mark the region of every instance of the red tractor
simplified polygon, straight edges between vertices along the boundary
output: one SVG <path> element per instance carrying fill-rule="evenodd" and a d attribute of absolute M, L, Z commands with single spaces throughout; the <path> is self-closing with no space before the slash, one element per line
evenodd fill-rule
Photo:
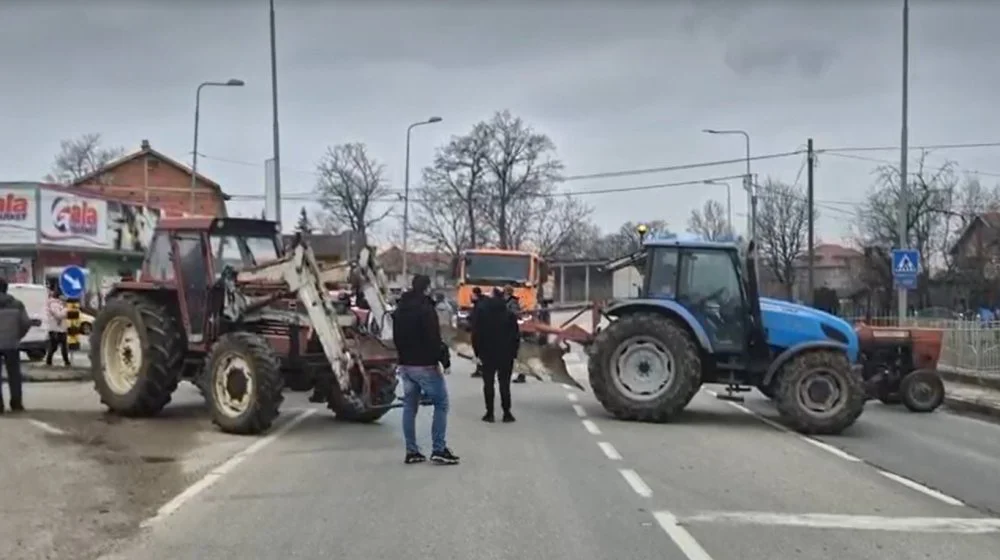
<path fill-rule="evenodd" d="M 387 311 L 380 273 L 368 248 L 357 261 L 321 269 L 308 246 L 298 237 L 287 251 L 283 249 L 277 223 L 255 219 L 188 217 L 162 220 L 156 229 L 139 278 L 115 284 L 94 322 L 91 355 L 92 376 L 102 402 L 114 413 L 136 417 L 155 415 L 170 402 L 172 393 L 183 379 L 197 384 L 207 399 L 214 422 L 226 433 L 257 434 L 267 431 L 278 415 L 285 387 L 310 390 L 341 419 L 372 423 L 396 405 L 395 351 L 391 343 L 391 316 Z M 347 288 L 362 297 L 370 308 L 364 321 L 330 297 L 329 286 Z"/>

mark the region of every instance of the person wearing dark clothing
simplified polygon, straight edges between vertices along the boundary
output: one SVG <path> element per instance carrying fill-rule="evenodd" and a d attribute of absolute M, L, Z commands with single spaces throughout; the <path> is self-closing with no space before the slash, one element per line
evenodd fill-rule
<path fill-rule="evenodd" d="M 31 327 L 31 320 L 22 302 L 8 294 L 8 282 L 0 277 L 0 361 L 0 374 L 5 365 L 7 372 L 7 376 L 10 393 L 10 409 L 15 412 L 24 411 L 22 395 L 22 378 L 19 347 L 21 339 L 27 334 Z M 0 385 L 0 414 L 4 413 L 4 407 L 2 385 Z"/>
<path fill-rule="evenodd" d="M 426 461 L 417 444 L 415 430 L 416 417 L 423 395 L 434 407 L 431 429 L 432 441 L 431 461 L 438 464 L 457 464 L 460 460 L 446 445 L 447 416 L 449 408 L 448 392 L 444 377 L 450 370 L 450 352 L 442 337 L 434 301 L 429 296 L 430 279 L 425 275 L 417 275 L 413 277 L 411 289 L 401 296 L 393 317 L 393 338 L 398 356 L 398 373 L 404 385 L 404 401 L 402 425 L 406 447 L 405 464 L 411 464 Z"/>
<path fill-rule="evenodd" d="M 502 294 L 497 289 L 492 297 L 484 299 L 478 311 L 474 327 L 474 340 L 477 344 L 476 352 L 483 364 L 483 391 L 485 406 L 485 413 L 481 420 L 488 422 L 495 422 L 494 412 L 495 382 L 499 385 L 500 398 L 503 415 L 502 422 L 514 422 L 515 419 L 511 412 L 511 402 L 510 385 L 514 359 L 519 348 L 520 338 L 516 315 L 511 312 Z"/>
<path fill-rule="evenodd" d="M 481 288 L 477 286 L 473 288 L 471 298 L 472 308 L 469 313 L 468 320 L 470 327 L 474 324 L 476 313 L 480 303 L 483 299 Z M 482 364 L 477 354 L 475 355 L 476 361 L 476 368 L 470 376 L 474 378 L 482 378 Z M 473 348 L 475 353 L 476 343 L 473 340 Z M 473 334 L 475 332 L 473 328 Z"/>
<path fill-rule="evenodd" d="M 510 311 L 517 317 L 521 315 L 521 309 L 519 301 L 515 294 L 512 286 L 506 286 L 504 289 L 504 295 L 505 301 Z M 524 373 L 520 373 L 511 381 L 514 383 L 526 383 L 526 376 Z"/>

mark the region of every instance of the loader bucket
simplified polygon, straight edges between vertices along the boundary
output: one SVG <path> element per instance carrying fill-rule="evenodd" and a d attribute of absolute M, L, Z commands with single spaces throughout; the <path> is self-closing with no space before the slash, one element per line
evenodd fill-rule
<path fill-rule="evenodd" d="M 563 355 L 570 349 L 563 343 L 540 343 L 538 337 L 530 336 L 521 340 L 519 351 L 514 363 L 514 373 L 519 374 L 523 373 L 539 380 L 569 385 L 585 390 L 583 386 L 570 375 Z M 475 358 L 471 343 L 471 334 L 466 330 L 456 328 L 450 325 L 442 325 L 442 337 L 452 350 L 460 357 L 473 361 Z"/>

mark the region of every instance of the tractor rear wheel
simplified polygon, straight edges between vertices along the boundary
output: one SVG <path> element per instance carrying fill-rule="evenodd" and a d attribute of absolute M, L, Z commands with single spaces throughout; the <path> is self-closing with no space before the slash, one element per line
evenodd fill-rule
<path fill-rule="evenodd" d="M 226 433 L 254 435 L 266 432 L 278 416 L 283 397 L 283 378 L 278 357 L 265 338 L 258 334 L 247 332 L 233 332 L 221 336 L 211 349 L 205 361 L 205 377 L 208 382 L 208 400 L 213 421 Z"/>
<path fill-rule="evenodd" d="M 155 415 L 170 402 L 172 394 L 178 385 L 186 351 L 178 322 L 168 308 L 140 294 L 126 292 L 116 296 L 104 306 L 95 318 L 90 352 L 91 370 L 95 389 L 101 401 L 112 412 L 126 416 L 139 417 Z"/>
<path fill-rule="evenodd" d="M 701 384 L 701 359 L 695 342 L 684 328 L 672 319 L 655 313 L 636 313 L 618 318 L 598 334 L 591 349 L 588 364 L 589 381 L 596 397 L 605 409 L 619 419 L 649 422 L 667 422 L 681 412 L 697 392 Z"/>
<path fill-rule="evenodd" d="M 900 395 L 903 403 L 911 412 L 925 413 L 934 411 L 943 403 L 945 396 L 945 387 L 939 374 L 932 370 L 916 370 L 903 377 L 900 387 Z"/>
<path fill-rule="evenodd" d="M 794 429 L 805 434 L 837 434 L 853 424 L 862 413 L 867 397 L 861 376 L 852 371 L 848 359 L 842 352 L 822 350 L 804 352 L 790 359 L 778 373 L 778 390 L 776 396 L 776 405 L 779 413 L 792 423 Z"/>
<path fill-rule="evenodd" d="M 372 406 L 367 406 L 362 398 L 363 388 L 360 372 L 355 372 L 352 376 L 352 391 L 348 393 L 343 392 L 334 380 L 328 404 L 328 408 L 333 411 L 338 419 L 356 423 L 371 423 L 377 421 L 389 411 L 388 405 L 392 404 L 396 399 L 396 391 L 398 380 L 393 371 L 384 368 L 368 367 L 367 371 L 372 384 Z"/>

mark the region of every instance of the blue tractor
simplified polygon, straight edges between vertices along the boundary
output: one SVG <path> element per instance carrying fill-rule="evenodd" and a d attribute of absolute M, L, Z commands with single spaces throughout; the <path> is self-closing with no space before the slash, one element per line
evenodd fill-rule
<path fill-rule="evenodd" d="M 685 408 L 703 384 L 724 384 L 731 394 L 756 387 L 774 401 L 780 414 L 799 432 L 811 434 L 836 434 L 853 424 L 861 414 L 867 397 L 862 378 L 852 365 L 859 359 L 859 338 L 850 323 L 808 306 L 759 297 L 751 241 L 743 258 L 736 242 L 711 242 L 673 236 L 648 238 L 640 251 L 607 266 L 612 270 L 634 265 L 643 276 L 635 297 L 615 302 L 604 313 L 613 320 L 596 334 L 588 351 L 589 381 L 599 402 L 618 419 L 667 423 Z"/>

